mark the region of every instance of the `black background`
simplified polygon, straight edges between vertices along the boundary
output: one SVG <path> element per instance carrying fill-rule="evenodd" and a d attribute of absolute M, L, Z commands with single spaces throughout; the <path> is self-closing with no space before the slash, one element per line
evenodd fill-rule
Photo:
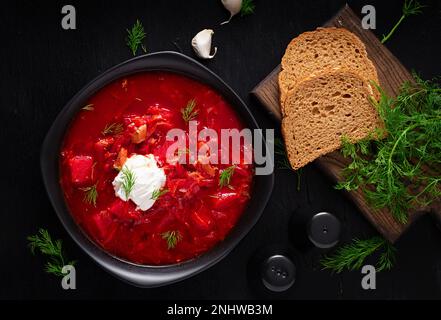
<path fill-rule="evenodd" d="M 0 298 L 55 298 L 218 299 L 270 298 L 327 299 L 351 298 L 366 299 L 441 298 L 441 234 L 430 217 L 423 217 L 396 245 L 398 250 L 396 266 L 392 271 L 377 274 L 377 290 L 365 291 L 360 288 L 361 274 L 357 271 L 335 275 L 319 269 L 319 252 L 311 252 L 297 256 L 298 271 L 296 284 L 285 294 L 269 294 L 254 289 L 247 278 L 247 264 L 254 252 L 265 245 L 290 246 L 288 220 L 294 213 L 312 214 L 322 209 L 337 214 L 344 224 L 343 243 L 355 237 L 366 238 L 376 234 L 374 229 L 313 165 L 307 166 L 302 172 L 300 192 L 296 190 L 297 176 L 289 171 L 277 170 L 275 186 L 271 200 L 258 224 L 230 255 L 211 269 L 183 282 L 157 289 L 138 289 L 117 280 L 94 264 L 71 240 L 56 217 L 43 186 L 39 168 L 39 150 L 46 132 L 63 106 L 83 85 L 108 68 L 131 57 L 131 53 L 125 45 L 126 30 L 139 18 L 146 28 L 148 51 L 177 50 L 174 41 L 186 55 L 193 56 L 189 41 L 200 30 L 212 27 L 215 31 L 214 43 L 219 49 L 215 59 L 204 63 L 231 85 L 248 104 L 263 128 L 275 128 L 276 124 L 270 120 L 263 108 L 249 97 L 250 90 L 278 64 L 289 40 L 298 34 L 321 25 L 339 10 L 345 1 L 282 1 L 256 0 L 256 12 L 252 16 L 234 18 L 229 25 L 218 26 L 229 16 L 218 0 L 182 1 L 68 1 L 64 2 L 42 1 L 16 1 L 3 4 L 0 14 L 0 51 L 1 75 L 0 115 L 1 167 Z M 441 2 L 421 0 L 429 6 L 421 16 L 409 17 L 386 45 L 408 69 L 415 70 L 427 79 L 441 74 Z M 59 279 L 43 272 L 44 258 L 31 256 L 25 237 L 36 232 L 39 227 L 47 227 L 54 237 L 63 239 L 69 256 L 79 260 L 77 271 L 77 291 L 62 291 Z M 377 36 L 386 33 L 400 17 L 402 1 L 348 1 L 359 15 L 364 4 L 374 4 L 377 10 Z M 64 31 L 61 27 L 61 9 L 64 4 L 73 4 L 77 10 L 77 30 Z"/>

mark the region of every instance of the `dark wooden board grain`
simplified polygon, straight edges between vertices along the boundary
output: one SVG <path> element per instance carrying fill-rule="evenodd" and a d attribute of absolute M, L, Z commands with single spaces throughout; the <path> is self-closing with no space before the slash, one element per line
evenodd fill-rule
<path fill-rule="evenodd" d="M 346 5 L 328 22 L 323 26 L 330 27 L 344 27 L 358 36 L 364 43 L 370 58 L 376 66 L 381 87 L 390 95 L 396 95 L 402 83 L 407 80 L 411 80 L 412 76 L 408 71 L 400 62 L 378 39 L 373 33 L 362 28 L 360 18 Z M 383 236 L 391 242 L 395 242 L 414 221 L 423 214 L 429 211 L 436 212 L 439 216 L 439 203 L 430 207 L 408 213 L 410 218 L 408 223 L 404 225 L 396 221 L 387 209 L 383 209 L 377 210 L 368 205 L 363 195 L 363 191 L 359 190 L 352 192 L 347 192 L 347 194 L 365 216 L 376 228 Z M 252 93 L 277 121 L 281 121 L 281 116 L 279 100 L 278 75 L 280 71 L 280 64 L 263 80 L 252 90 Z M 319 168 L 335 182 L 342 179 L 342 169 L 348 165 L 348 159 L 345 159 L 339 151 L 337 151 L 321 157 L 314 162 Z"/>

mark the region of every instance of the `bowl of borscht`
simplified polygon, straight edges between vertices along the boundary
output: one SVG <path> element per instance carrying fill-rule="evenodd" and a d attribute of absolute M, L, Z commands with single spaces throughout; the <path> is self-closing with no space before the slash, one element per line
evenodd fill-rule
<path fill-rule="evenodd" d="M 237 94 L 215 74 L 195 60 L 175 52 L 159 52 L 131 59 L 104 72 L 78 92 L 66 105 L 55 120 L 46 137 L 41 152 L 41 165 L 44 183 L 53 206 L 62 223 L 75 242 L 99 265 L 118 278 L 140 287 L 156 287 L 182 280 L 205 270 L 227 255 L 252 228 L 265 208 L 273 187 L 273 174 L 257 175 L 253 151 L 256 143 L 265 146 L 265 141 L 251 112 Z M 245 129 L 253 132 L 252 139 L 224 139 L 225 132 L 241 133 Z"/>

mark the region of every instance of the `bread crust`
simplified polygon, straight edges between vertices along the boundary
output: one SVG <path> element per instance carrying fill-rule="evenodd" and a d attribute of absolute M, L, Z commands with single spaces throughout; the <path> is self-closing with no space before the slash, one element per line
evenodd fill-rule
<path fill-rule="evenodd" d="M 311 37 L 323 38 L 324 37 L 332 37 L 332 35 L 340 34 L 351 39 L 360 52 L 357 54 L 360 55 L 364 65 L 364 69 L 367 70 L 367 77 L 360 74 L 361 77 L 379 83 L 377 71 L 373 63 L 369 58 L 364 44 L 356 35 L 344 28 L 338 28 L 334 27 L 324 28 L 320 27 L 313 31 L 307 31 L 292 39 L 287 48 L 281 62 L 281 70 L 278 76 L 278 80 L 280 97 L 279 96 L 282 114 L 284 113 L 284 103 L 290 91 L 294 89 L 296 85 L 302 82 L 305 78 L 311 76 L 308 74 L 307 76 L 297 79 L 294 81 L 288 79 L 288 70 L 291 65 L 290 61 L 290 52 L 291 48 L 295 48 L 297 43 L 304 41 Z M 337 67 L 335 66 L 331 66 L 326 68 L 321 68 L 316 71 L 319 73 L 329 71 L 327 70 Z"/>
<path fill-rule="evenodd" d="M 364 94 L 378 100 L 380 94 L 370 82 L 371 80 L 380 85 L 376 68 L 368 56 L 365 45 L 357 36 L 344 28 L 329 27 L 331 28 L 318 28 L 301 34 L 290 42 L 281 61 L 281 71 L 278 76 L 282 117 L 282 134 L 286 144 L 288 158 L 292 167 L 296 170 L 324 154 L 337 150 L 341 147 L 341 141 L 334 141 L 325 146 L 320 146 L 320 152 L 311 152 L 300 155 L 294 154 L 299 141 L 294 141 L 288 136 L 292 129 L 288 123 L 293 115 L 290 109 L 290 99 L 298 94 L 305 86 L 312 85 L 317 80 L 342 76 L 363 81 Z M 374 123 L 379 127 L 383 126 L 376 110 L 369 114 L 370 126 Z M 367 136 L 366 129 L 361 136 L 350 137 L 354 142 Z M 295 66 L 300 66 L 300 71 L 295 72 Z M 346 54 L 343 58 L 340 54 Z"/>
<path fill-rule="evenodd" d="M 312 88 L 313 82 L 336 79 L 357 80 L 362 82 L 363 93 L 366 97 L 366 105 L 363 110 L 367 112 L 369 119 L 364 122 L 365 128 L 359 127 L 361 128 L 357 134 L 353 134 L 350 132 L 342 132 L 342 135 L 346 135 L 353 143 L 367 137 L 373 130 L 374 128 L 383 127 L 384 125 L 374 107 L 367 99 L 375 96 L 371 94 L 369 83 L 358 75 L 350 70 L 341 69 L 339 70 L 332 70 L 316 75 L 311 76 L 303 80 L 295 89 L 290 92 L 286 102 L 286 112 L 290 113 L 291 101 L 298 96 L 301 96 L 302 92 L 306 92 L 305 88 Z M 283 138 L 284 138 L 287 151 L 288 158 L 293 169 L 296 170 L 311 162 L 317 158 L 323 155 L 341 148 L 341 139 L 331 141 L 326 145 L 313 144 L 317 147 L 320 147 L 320 152 L 316 152 L 304 153 L 300 155 L 294 154 L 296 149 L 303 140 L 297 141 L 293 141 L 292 133 L 293 131 L 291 120 L 294 114 L 290 114 L 290 116 L 284 116 L 281 129 Z M 317 105 L 318 108 L 323 107 L 324 102 L 319 102 Z M 336 84 L 335 91 L 343 91 Z M 318 100 L 322 99 L 322 96 L 317 96 L 316 99 Z M 302 116 L 307 116 L 310 114 L 302 113 Z M 350 112 L 356 112 L 355 108 Z M 322 125 L 326 127 L 326 122 Z M 303 121 L 308 121 L 308 118 Z M 327 99 L 325 102 L 328 103 Z M 367 105 L 368 103 L 371 108 Z"/>

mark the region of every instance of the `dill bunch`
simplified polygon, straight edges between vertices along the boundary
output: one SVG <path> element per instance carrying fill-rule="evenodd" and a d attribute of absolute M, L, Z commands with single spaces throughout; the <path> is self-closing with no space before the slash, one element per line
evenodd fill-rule
<path fill-rule="evenodd" d="M 160 197 L 169 192 L 169 190 L 167 189 L 156 189 L 158 190 L 154 190 L 151 196 L 151 199 L 154 200 L 158 200 Z"/>
<path fill-rule="evenodd" d="M 114 134 L 114 135 L 118 135 L 122 133 L 124 131 L 124 127 L 122 123 L 109 123 L 111 124 L 106 124 L 105 128 L 101 132 L 103 136 Z"/>
<path fill-rule="evenodd" d="M 384 136 L 382 130 L 378 130 L 367 139 L 353 145 L 346 139 L 342 139 L 342 152 L 344 156 L 351 158 L 352 162 L 344 171 L 344 180 L 335 187 L 339 189 L 352 190 L 362 187 L 367 200 L 375 208 L 389 208 L 395 219 L 401 223 L 406 223 L 408 219 L 408 213 L 410 209 L 425 207 L 441 197 L 441 176 L 439 172 L 441 161 L 441 88 L 436 82 L 424 81 L 415 75 L 415 82 L 407 82 L 403 84 L 399 94 L 396 98 L 389 97 L 379 88 L 381 95 L 380 101 L 375 104 L 381 117 L 384 122 L 387 135 L 384 139 L 370 140 L 369 138 Z"/>
<path fill-rule="evenodd" d="M 230 182 L 235 170 L 236 166 L 234 165 L 231 166 L 226 168 L 222 170 L 219 176 L 219 184 L 218 184 L 220 188 L 227 186 L 227 187 L 230 186 Z"/>
<path fill-rule="evenodd" d="M 255 6 L 253 0 L 243 0 L 241 8 L 240 13 L 242 17 L 245 16 L 252 14 L 254 14 Z"/>
<path fill-rule="evenodd" d="M 161 234 L 162 239 L 163 239 L 167 242 L 167 246 L 168 250 L 173 249 L 177 246 L 177 245 L 183 238 L 182 234 L 178 231 L 167 231 Z"/>
<path fill-rule="evenodd" d="M 45 271 L 48 273 L 63 277 L 65 274 L 62 273 L 62 270 L 65 265 L 74 265 L 77 261 L 68 261 L 63 252 L 62 241 L 58 239 L 54 241 L 47 230 L 40 228 L 37 234 L 27 237 L 28 243 L 31 253 L 35 255 L 36 251 L 38 251 L 42 254 L 48 258 L 45 267 Z"/>
<path fill-rule="evenodd" d="M 142 24 L 138 19 L 129 31 L 129 29 L 126 30 L 127 32 L 126 44 L 130 49 L 133 55 L 134 56 L 135 56 L 137 52 L 139 47 L 145 52 L 147 51 L 145 46 L 143 43 L 144 38 L 145 40 L 146 34 L 144 28 Z"/>
<path fill-rule="evenodd" d="M 121 173 L 122 171 L 122 179 L 123 179 L 122 184 L 122 188 L 124 191 L 127 202 L 129 199 L 129 197 L 135 185 L 136 181 L 136 176 L 134 172 L 128 168 L 127 167 L 123 167 Z"/>
<path fill-rule="evenodd" d="M 93 186 L 82 188 L 79 189 L 84 192 L 83 202 L 93 205 L 95 207 L 96 207 L 98 195 L 97 186 L 97 184 L 94 184 Z"/>
<path fill-rule="evenodd" d="M 381 43 L 384 43 L 390 39 L 390 38 L 394 33 L 402 22 L 408 17 L 413 15 L 417 15 L 422 13 L 422 9 L 426 6 L 420 4 L 418 1 L 410 0 L 404 0 L 404 1 L 402 9 L 402 14 L 400 18 L 397 23 L 396 23 L 388 34 L 383 36 Z"/>
<path fill-rule="evenodd" d="M 188 122 L 193 120 L 197 117 L 199 113 L 198 109 L 196 109 L 196 100 L 194 99 L 192 99 L 188 101 L 187 105 L 183 108 L 181 110 L 182 117 L 184 121 L 188 123 Z"/>
<path fill-rule="evenodd" d="M 336 253 L 321 260 L 321 264 L 324 269 L 329 269 L 337 273 L 339 273 L 346 269 L 350 271 L 360 269 L 363 265 L 367 257 L 382 250 L 376 265 L 376 270 L 379 272 L 385 270 L 389 270 L 392 268 L 395 261 L 395 255 L 396 249 L 387 241 L 380 237 L 373 237 L 373 238 L 361 240 L 356 238 L 353 242 L 339 248 Z"/>

